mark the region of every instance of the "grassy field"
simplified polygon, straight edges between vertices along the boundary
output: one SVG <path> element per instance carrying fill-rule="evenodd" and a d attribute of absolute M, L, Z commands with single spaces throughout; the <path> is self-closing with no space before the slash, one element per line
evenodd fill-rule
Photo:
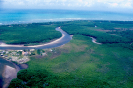
<path fill-rule="evenodd" d="M 74 87 L 83 88 L 87 88 L 85 87 L 92 88 L 132 88 L 133 86 L 133 51 L 129 49 L 122 47 L 115 47 L 109 46 L 105 44 L 99 45 L 92 43 L 92 41 L 90 37 L 82 35 L 76 35 L 78 34 L 74 35 L 72 40 L 69 43 L 57 48 L 54 48 L 52 52 L 49 52 L 47 56 L 40 58 L 34 57 L 36 56 L 30 57 L 31 61 L 29 63 L 28 61 L 29 68 L 24 70 L 21 70 L 18 74 L 18 78 L 12 80 L 11 84 L 10 84 L 9 88 L 11 88 L 15 86 L 18 87 L 22 87 L 27 88 L 25 87 L 38 88 L 44 87 L 53 88 L 76 88 Z"/>

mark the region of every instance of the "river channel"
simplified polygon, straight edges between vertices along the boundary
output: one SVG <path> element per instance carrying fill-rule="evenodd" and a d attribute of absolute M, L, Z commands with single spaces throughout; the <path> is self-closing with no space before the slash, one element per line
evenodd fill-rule
<path fill-rule="evenodd" d="M 56 27 L 56 31 L 58 31 L 62 33 L 62 37 L 52 42 L 40 45 L 30 46 L 15 45 L 0 45 L 0 50 L 16 50 L 31 49 L 44 49 L 58 47 L 65 44 L 69 42 L 72 38 L 71 36 L 61 29 L 60 28 L 59 26 L 57 29 Z M 15 67 L 12 63 L 7 61 L 0 57 L 0 88 L 2 88 L 3 81 L 2 80 L 2 75 L 4 68 L 5 65 L 11 66 L 11 67 L 15 68 Z"/>

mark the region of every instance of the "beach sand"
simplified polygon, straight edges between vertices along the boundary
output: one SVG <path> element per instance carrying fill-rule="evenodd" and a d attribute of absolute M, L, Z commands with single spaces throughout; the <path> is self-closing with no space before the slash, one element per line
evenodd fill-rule
<path fill-rule="evenodd" d="M 62 28 L 61 30 L 59 26 L 56 30 L 59 31 L 62 33 L 62 37 L 61 37 L 58 39 L 52 42 L 44 44 L 38 45 L 29 46 L 19 45 L 13 45 L 2 43 L 0 43 L 0 47 L 39 47 L 52 44 L 56 44 L 57 43 L 65 36 L 61 31 L 63 31 Z M 57 29 L 58 29 L 59 30 L 57 30 Z"/>

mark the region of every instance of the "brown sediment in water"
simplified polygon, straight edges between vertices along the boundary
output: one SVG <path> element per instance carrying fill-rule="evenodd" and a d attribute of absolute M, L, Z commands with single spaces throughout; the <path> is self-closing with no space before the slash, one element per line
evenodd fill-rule
<path fill-rule="evenodd" d="M 18 71 L 22 70 L 20 69 L 24 69 L 28 68 L 28 65 L 27 64 L 23 64 L 17 65 L 13 63 L 13 65 L 16 67 L 14 68 L 7 65 L 4 66 L 4 70 L 2 75 L 3 79 L 3 81 L 4 83 L 2 88 L 8 88 L 9 85 L 12 79 L 17 78 L 17 75 Z"/>
<path fill-rule="evenodd" d="M 3 74 L 2 75 L 4 83 L 3 88 L 7 88 L 10 83 L 12 79 L 17 77 L 17 73 L 19 70 L 20 69 L 16 69 L 7 65 L 5 65 L 4 68 Z"/>

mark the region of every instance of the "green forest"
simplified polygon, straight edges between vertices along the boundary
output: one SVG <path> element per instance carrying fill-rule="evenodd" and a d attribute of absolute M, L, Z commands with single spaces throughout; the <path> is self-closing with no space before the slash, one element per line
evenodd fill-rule
<path fill-rule="evenodd" d="M 133 39 L 133 22 L 131 21 L 102 21 L 98 20 L 100 21 L 75 21 L 60 23 L 63 30 L 67 32 L 68 34 L 73 35 L 81 35 L 93 37 L 97 39 L 97 41 L 103 44 L 108 44 L 110 46 L 118 46 L 126 48 L 133 49 L 133 43 L 132 45 Z"/>
<path fill-rule="evenodd" d="M 110 46 L 117 46 L 133 49 L 133 43 L 132 45 L 133 39 L 133 22 L 131 21 L 102 21 L 98 20 L 98 21 L 93 20 L 93 21 L 84 20 L 80 21 L 73 21 L 57 22 L 39 23 L 26 24 L 22 24 L 6 25 L 0 26 L 0 40 L 8 44 L 23 44 L 40 43 L 44 43 L 57 38 L 61 37 L 61 33 L 55 30 L 56 27 L 61 27 L 66 32 L 71 35 L 83 35 L 92 37 L 96 38 L 98 42 L 105 44 L 107 44 Z"/>
<path fill-rule="evenodd" d="M 56 39 L 60 37 L 61 37 L 61 33 L 55 30 L 56 26 L 52 25 L 48 25 L 48 23 L 41 24 L 37 23 L 39 24 L 32 23 L 34 24 L 20 24 L 8 25 L 4 25 L 0 26 L 0 40 L 8 44 L 23 44 L 38 43 L 42 43 L 49 42 L 51 40 Z"/>
<path fill-rule="evenodd" d="M 66 31 L 68 34 L 73 35 L 73 36 L 72 40 L 68 43 L 60 47 L 54 48 L 50 51 L 47 52 L 47 56 L 42 57 L 38 57 L 38 55 L 33 56 L 29 56 L 31 60 L 27 63 L 29 67 L 18 72 L 17 77 L 10 82 L 9 88 L 64 88 L 132 88 L 133 86 L 133 44 L 132 46 L 133 38 L 133 22 L 131 21 L 105 21 L 97 20 L 99 21 L 91 20 L 93 21 L 84 20 L 80 20 L 78 21 L 53 22 L 36 24 L 33 25 L 40 25 L 45 24 L 49 25 L 49 27 L 53 26 L 57 27 L 61 26 L 62 30 Z M 93 43 L 91 38 L 89 37 L 93 37 L 96 38 L 98 43 L 99 42 L 103 44 L 95 44 Z"/>

